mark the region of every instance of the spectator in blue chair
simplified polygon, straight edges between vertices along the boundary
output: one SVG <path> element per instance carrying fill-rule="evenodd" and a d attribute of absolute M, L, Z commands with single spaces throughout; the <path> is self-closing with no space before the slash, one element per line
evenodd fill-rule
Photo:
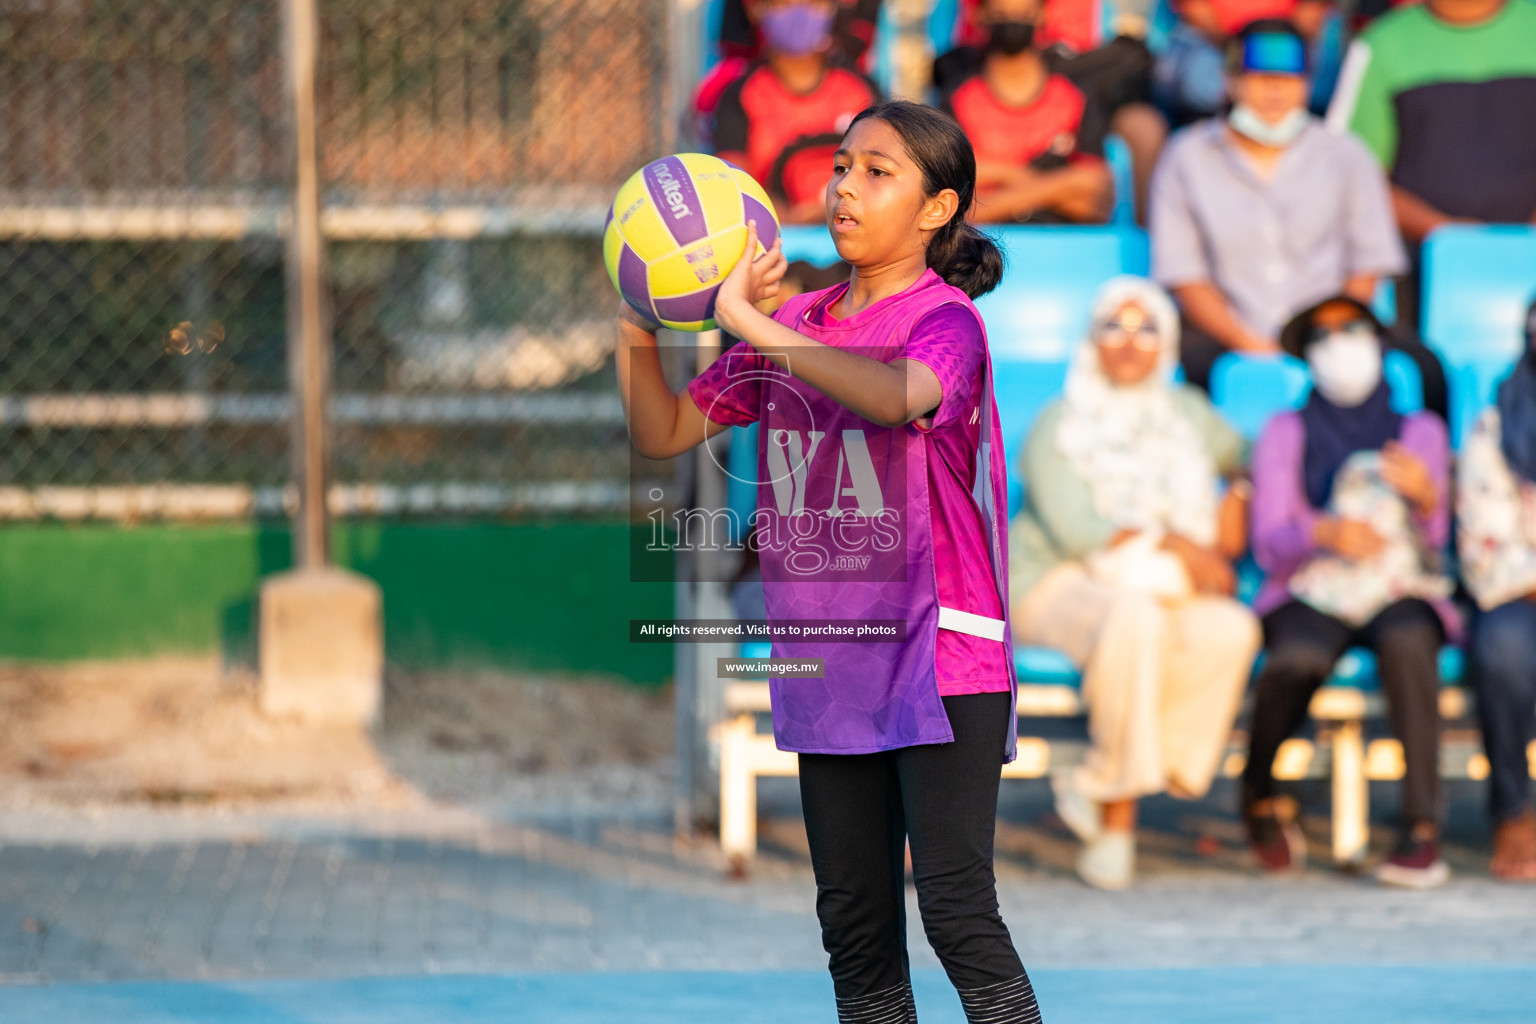
<path fill-rule="evenodd" d="M 1490 813 L 1494 827 L 1494 846 L 1490 869 L 1494 876 L 1509 880 L 1536 881 L 1536 816 L 1531 806 L 1528 746 L 1536 736 L 1536 305 L 1527 309 L 1524 353 L 1498 390 L 1497 402 L 1480 419 L 1463 452 L 1458 479 L 1458 547 L 1463 578 L 1478 607 L 1470 650 L 1478 691 L 1477 706 L 1490 768 Z"/>
<path fill-rule="evenodd" d="M 1450 448 L 1445 423 L 1433 413 L 1397 414 L 1382 374 L 1383 330 L 1367 305 L 1341 294 L 1298 314 L 1281 333 L 1283 347 L 1308 363 L 1314 388 L 1302 410 L 1276 415 L 1260 435 L 1253 456 L 1253 550 L 1267 578 L 1253 605 L 1264 622 L 1266 653 L 1252 715 L 1250 752 L 1242 783 L 1243 815 L 1251 845 L 1262 867 L 1273 872 L 1299 867 L 1306 857 L 1293 799 L 1278 794 L 1271 767 L 1282 742 L 1303 726 L 1311 699 L 1349 646 L 1369 646 L 1376 654 L 1393 731 L 1402 744 L 1406 768 L 1401 801 L 1401 834 L 1392 854 L 1377 869 L 1378 880 L 1414 888 L 1442 884 L 1450 873 L 1440 855 L 1439 690 L 1438 653 L 1447 638 L 1456 639 L 1460 625 L 1438 557 L 1449 537 Z"/>
<path fill-rule="evenodd" d="M 1390 175 L 1395 219 L 1414 251 L 1430 232 L 1449 223 L 1529 223 L 1536 219 L 1536 5 L 1527 0 L 1427 0 L 1385 13 L 1350 45 L 1327 117 L 1331 128 L 1359 136 Z M 1420 308 L 1416 272 L 1399 288 L 1398 309 L 1413 319 Z"/>
<path fill-rule="evenodd" d="M 1108 132 L 1123 139 L 1131 156 L 1135 195 L 1134 207 L 1141 219 L 1145 217 L 1147 185 L 1169 130 L 1165 118 L 1151 102 L 1153 56 L 1146 43 L 1157 0 L 1044 0 L 1043 19 L 1034 35 L 1048 70 L 1067 76 L 1108 119 Z M 941 97 L 948 97 L 960 83 L 978 73 L 985 58 L 988 26 L 982 19 L 984 0 L 964 0 L 960 16 L 962 44 L 934 60 L 933 85 Z"/>
<path fill-rule="evenodd" d="M 1236 37 L 1227 54 L 1234 105 L 1228 117 L 1200 122 L 1173 135 L 1153 179 L 1150 218 L 1153 277 L 1175 294 L 1184 315 L 1182 359 L 1187 381 L 1208 389 L 1213 363 L 1226 352 L 1277 355 L 1279 328 L 1300 309 L 1340 292 L 1369 303 L 1381 277 L 1402 272 L 1407 262 L 1393 224 L 1386 180 L 1366 148 L 1352 137 L 1332 135 L 1307 109 L 1307 54 L 1301 33 L 1285 20 L 1252 21 Z M 1433 356 L 1421 345 L 1411 354 L 1440 370 Z M 1421 364 L 1428 392 L 1430 369 Z"/>
<path fill-rule="evenodd" d="M 748 14 L 746 0 L 724 0 L 717 43 L 720 59 L 695 87 L 691 102 L 695 140 L 707 148 L 714 146 L 714 131 L 718 105 L 726 89 L 745 75 L 762 56 L 762 33 Z M 827 55 L 829 66 L 867 72 L 881 0 L 838 0 L 837 12 L 832 24 L 832 45 Z"/>
<path fill-rule="evenodd" d="M 1228 98 L 1224 70 L 1224 51 L 1247 24 L 1260 19 L 1282 19 L 1295 24 L 1309 41 L 1317 40 L 1331 9 L 1331 0 L 1175 0 L 1172 6 L 1179 17 L 1157 62 L 1154 78 L 1154 96 L 1177 127 L 1220 113 Z"/>
<path fill-rule="evenodd" d="M 792 224 L 823 223 L 825 216 L 825 187 L 831 175 L 832 156 L 853 117 L 880 99 L 877 86 L 859 73 L 834 64 L 835 43 L 833 29 L 840 6 L 832 0 L 748 0 L 744 9 L 763 39 L 763 59 L 722 91 L 715 113 L 714 143 L 717 154 L 745 169 L 769 191 L 782 222 Z"/>
<path fill-rule="evenodd" d="M 1049 70 L 1036 37 L 1044 12 L 1043 0 L 983 0 L 981 16 L 990 36 L 980 69 L 942 97 L 941 106 L 956 119 L 972 141 L 977 157 L 978 191 L 971 218 L 977 222 L 1101 223 L 1109 219 L 1114 199 L 1113 176 L 1104 158 L 1105 115 L 1098 105 L 1065 76 Z"/>
<path fill-rule="evenodd" d="M 1092 748 L 1081 768 L 1052 778 L 1059 815 L 1086 843 L 1078 862 L 1079 875 L 1096 888 L 1123 889 L 1133 881 L 1137 801 L 1162 791 L 1191 800 L 1205 795 L 1223 754 L 1261 638 L 1256 617 L 1233 596 L 1232 558 L 1245 547 L 1241 487 L 1218 501 L 1218 480 L 1242 472 L 1245 443 L 1197 390 L 1173 383 L 1179 331 L 1177 314 L 1165 293 L 1146 279 L 1122 276 L 1105 283 L 1093 306 L 1090 337 L 1077 350 L 1062 398 L 1042 412 L 1020 456 L 1028 503 L 1010 527 L 1010 587 L 1015 642 L 1060 649 L 1082 672 Z"/>

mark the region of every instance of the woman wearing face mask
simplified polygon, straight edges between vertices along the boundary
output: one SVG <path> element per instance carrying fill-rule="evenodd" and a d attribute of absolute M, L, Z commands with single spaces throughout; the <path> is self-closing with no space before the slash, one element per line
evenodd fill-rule
<path fill-rule="evenodd" d="M 746 8 L 763 41 L 763 59 L 722 93 L 717 109 L 714 139 L 717 154 L 745 169 L 768 189 L 783 223 L 816 224 L 824 219 L 823 196 L 833 155 L 843 134 L 856 114 L 880 100 L 878 89 L 870 80 L 849 69 L 831 66 L 832 32 L 838 6 L 833 0 L 751 0 Z"/>
<path fill-rule="evenodd" d="M 1013 623 L 1022 642 L 1061 649 L 1082 671 L 1092 747 L 1082 767 L 1053 777 L 1059 815 L 1086 843 L 1077 865 L 1081 878 L 1098 888 L 1125 888 L 1134 876 L 1134 831 L 1138 798 L 1164 792 L 1191 799 L 1205 795 L 1224 750 L 1260 640 L 1257 619 L 1231 596 L 1234 582 L 1230 559 L 1245 547 L 1240 486 L 1218 503 L 1218 478 L 1241 472 L 1245 444 L 1198 391 L 1172 383 L 1178 348 L 1178 317 L 1164 291 L 1142 278 L 1122 277 L 1105 283 L 1093 307 L 1091 331 L 1075 357 L 1062 400 L 1042 412 L 1021 456 L 1028 504 L 1009 529 Z"/>
<path fill-rule="evenodd" d="M 1496 877 L 1514 881 L 1536 881 L 1536 818 L 1530 799 L 1529 745 L 1536 736 L 1536 546 L 1536 302 L 1526 311 L 1525 352 L 1498 390 L 1496 404 L 1483 414 L 1465 447 L 1458 477 L 1458 547 L 1463 578 L 1478 607 L 1470 649 L 1478 692 L 1477 707 L 1489 764 L 1489 810 L 1494 828 L 1494 849 L 1489 871 Z"/>
<path fill-rule="evenodd" d="M 1234 104 L 1228 116 L 1205 121 L 1174 134 L 1154 175 L 1149 219 L 1153 277 L 1174 293 L 1185 318 L 1182 358 L 1187 380 L 1205 389 L 1217 359 L 1227 353 L 1276 354 L 1280 328 L 1294 312 L 1339 292 L 1370 303 L 1381 278 L 1399 274 L 1408 266 L 1393 218 L 1388 183 L 1374 157 L 1355 136 L 1333 134 L 1304 108 L 1309 85 L 1306 46 L 1298 30 L 1287 22 L 1267 20 L 1250 23 L 1230 44 L 1228 84 Z M 1433 354 L 1411 338 L 1393 342 L 1419 364 L 1428 408 L 1445 414 L 1444 374 Z"/>
<path fill-rule="evenodd" d="M 1359 644 L 1375 651 L 1393 732 L 1402 743 L 1405 763 L 1399 841 L 1376 875 L 1384 883 L 1423 888 L 1443 883 L 1450 873 L 1439 853 L 1439 648 L 1459 632 L 1459 619 L 1448 599 L 1451 583 L 1438 573 L 1439 556 L 1449 537 L 1449 442 L 1444 422 L 1429 412 L 1399 415 L 1383 378 L 1381 327 L 1364 303 L 1339 295 L 1298 314 L 1280 333 L 1283 348 L 1308 362 L 1314 389 L 1301 411 L 1279 414 L 1266 427 L 1253 453 L 1253 548 L 1267 579 L 1253 606 L 1263 618 L 1266 649 L 1253 712 L 1250 752 L 1242 783 L 1244 819 L 1251 845 L 1263 869 L 1281 871 L 1300 867 L 1306 854 L 1293 799 L 1277 794 L 1271 766 L 1282 743 L 1304 723 L 1311 698 L 1348 647 Z"/>

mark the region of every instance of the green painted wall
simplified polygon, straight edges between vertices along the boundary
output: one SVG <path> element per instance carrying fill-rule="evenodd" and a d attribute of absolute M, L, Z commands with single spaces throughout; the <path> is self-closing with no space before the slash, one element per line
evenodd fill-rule
<path fill-rule="evenodd" d="M 403 667 L 493 666 L 511 669 L 612 673 L 642 684 L 657 684 L 672 674 L 671 646 L 628 643 L 628 619 L 672 615 L 672 586 L 665 583 L 630 584 L 627 523 L 567 522 L 426 524 L 387 522 L 339 524 L 332 535 L 336 561 L 375 579 L 383 589 L 387 655 Z M 253 627 L 258 580 L 291 564 L 288 530 L 251 524 L 134 526 L 30 524 L 0 527 L 0 659 L 51 661 L 222 652 L 228 660 L 254 663 Z"/>

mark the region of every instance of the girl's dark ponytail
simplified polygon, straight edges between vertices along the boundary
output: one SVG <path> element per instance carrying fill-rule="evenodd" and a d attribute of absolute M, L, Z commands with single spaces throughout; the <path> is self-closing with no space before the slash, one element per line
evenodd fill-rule
<path fill-rule="evenodd" d="M 906 150 L 924 174 L 926 194 L 932 196 L 946 189 L 954 189 L 959 199 L 955 216 L 932 236 L 927 246 L 927 263 L 942 279 L 974 299 L 994 289 L 1001 281 L 1004 265 L 1003 254 L 992 239 L 964 220 L 975 196 L 976 164 L 973 146 L 958 123 L 948 115 L 932 107 L 901 100 L 885 102 L 863 110 L 852 123 L 871 118 L 887 123 L 901 137 Z"/>
<path fill-rule="evenodd" d="M 1002 252 L 991 238 L 966 221 L 961 211 L 930 240 L 927 250 L 927 263 L 944 281 L 960 289 L 973 299 L 993 290 L 1001 280 L 1004 268 Z"/>

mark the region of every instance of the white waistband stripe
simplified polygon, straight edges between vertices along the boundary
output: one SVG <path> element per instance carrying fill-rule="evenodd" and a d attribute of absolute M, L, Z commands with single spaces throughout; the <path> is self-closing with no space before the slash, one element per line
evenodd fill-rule
<path fill-rule="evenodd" d="M 938 627 L 972 635 L 999 642 L 1004 640 L 1005 621 L 1001 619 L 991 618 L 949 607 L 939 606 Z"/>

